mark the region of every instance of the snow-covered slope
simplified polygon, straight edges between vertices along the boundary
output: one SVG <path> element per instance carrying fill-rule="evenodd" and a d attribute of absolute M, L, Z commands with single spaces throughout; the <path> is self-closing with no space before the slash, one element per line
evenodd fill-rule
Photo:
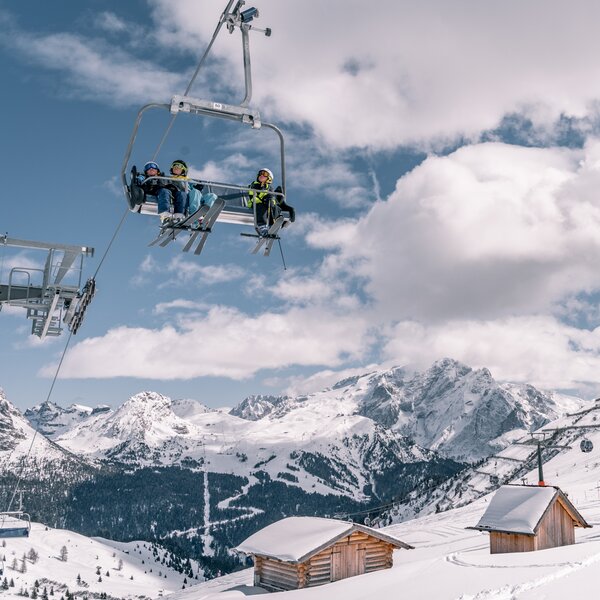
<path fill-rule="evenodd" d="M 467 529 L 476 524 L 484 512 L 492 496 L 488 494 L 462 507 L 385 527 L 383 531 L 413 545 L 415 550 L 395 550 L 393 568 L 332 583 L 323 586 L 278 594 L 282 599 L 307 600 L 363 600 L 375 598 L 384 600 L 403 597 L 425 600 L 563 600 L 567 598 L 596 598 L 598 593 L 598 570 L 600 566 L 600 543 L 598 531 L 600 524 L 600 494 L 598 488 L 600 477 L 600 404 L 596 409 L 552 424 L 552 428 L 586 426 L 583 430 L 572 429 L 570 434 L 584 435 L 594 443 L 594 450 L 588 454 L 581 453 L 577 439 L 572 440 L 571 448 L 564 448 L 544 465 L 546 483 L 561 487 L 593 529 L 576 529 L 576 544 L 542 551 L 490 555 L 488 534 Z M 261 592 L 253 584 L 252 568 L 214 580 L 205 582 L 192 589 L 173 593 L 168 600 L 230 600 Z M 530 483 L 537 481 L 537 469 L 531 469 L 522 475 Z"/>
<path fill-rule="evenodd" d="M 180 465 L 192 468 L 204 467 L 212 472 L 231 473 L 247 476 L 259 468 L 274 479 L 280 478 L 291 484 L 322 493 L 346 493 L 362 498 L 364 488 L 373 483 L 368 473 L 381 471 L 390 461 L 408 463 L 431 460 L 434 455 L 397 435 L 392 434 L 368 418 L 357 414 L 344 398 L 331 397 L 326 400 L 320 397 L 295 402 L 291 408 L 251 421 L 220 411 L 212 411 L 192 400 L 177 401 L 153 392 L 143 392 L 132 397 L 114 412 L 93 415 L 55 438 L 56 442 L 71 452 L 94 459 L 117 461 L 140 466 L 163 465 Z M 317 476 L 306 463 L 314 463 L 320 457 L 335 465 L 329 477 Z"/>
<path fill-rule="evenodd" d="M 58 599 L 69 591 L 77 597 L 100 598 L 103 593 L 109 598 L 152 598 L 191 586 L 203 580 L 203 575 L 195 561 L 190 561 L 189 565 L 180 564 L 168 566 L 171 556 L 164 548 L 143 541 L 122 543 L 100 538 L 89 538 L 67 530 L 49 528 L 34 522 L 29 538 L 11 538 L 3 540 L 0 550 L 0 558 L 6 558 L 0 565 L 5 569 L 0 581 L 5 577 L 9 585 L 8 589 L 0 590 L 0 595 L 3 599 L 23 597 L 25 591 L 32 597 L 35 581 L 39 584 L 36 594 L 42 598 L 45 588 L 48 595 Z M 180 573 L 174 566 L 187 567 Z"/>
<path fill-rule="evenodd" d="M 229 412 L 212 410 L 193 400 L 174 400 L 153 392 L 143 392 L 132 397 L 116 410 L 62 409 L 43 405 L 29 411 L 30 418 L 44 427 L 58 444 L 77 455 L 140 466 L 179 465 L 191 468 L 205 467 L 210 471 L 248 476 L 258 469 L 267 472 L 272 479 L 280 479 L 309 491 L 342 493 L 365 499 L 365 491 L 382 485 L 381 478 L 397 463 L 412 463 L 433 460 L 435 453 L 462 461 L 475 461 L 499 451 L 513 440 L 570 410 L 580 407 L 581 401 L 539 391 L 528 385 L 498 384 L 486 369 L 475 370 L 456 361 L 445 359 L 420 372 L 405 368 L 383 369 L 342 381 L 331 388 L 306 396 L 250 396 Z"/>
<path fill-rule="evenodd" d="M 542 441 L 542 457 L 544 462 L 550 461 L 543 465 L 544 481 L 551 484 L 566 473 L 554 469 L 552 465 L 560 464 L 559 457 L 566 461 L 572 460 L 572 468 L 576 470 L 580 464 L 588 472 L 591 466 L 600 466 L 600 461 L 597 457 L 600 446 L 600 399 L 581 410 L 565 415 L 559 419 L 545 425 L 532 434 L 523 435 L 505 448 L 474 467 L 466 470 L 438 486 L 427 489 L 416 489 L 406 501 L 381 516 L 382 522 L 413 519 L 416 515 L 430 514 L 448 510 L 454 507 L 466 505 L 496 489 L 500 485 L 511 482 L 536 484 L 538 480 L 537 463 L 537 442 Z M 594 444 L 594 450 L 589 454 L 581 453 L 580 444 L 583 439 L 588 439 Z"/>
<path fill-rule="evenodd" d="M 5 396 L 4 391 L 0 389 L 0 474 L 17 471 L 23 463 L 23 476 L 27 478 L 46 479 L 52 477 L 54 472 L 77 472 L 86 466 L 85 461 L 35 431 L 27 420 Z"/>

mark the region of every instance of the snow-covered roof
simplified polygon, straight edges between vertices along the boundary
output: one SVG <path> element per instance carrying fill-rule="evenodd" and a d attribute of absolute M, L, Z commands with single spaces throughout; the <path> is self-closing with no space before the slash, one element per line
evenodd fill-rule
<path fill-rule="evenodd" d="M 306 560 L 338 540 L 351 534 L 356 531 L 360 531 L 391 544 L 398 548 L 410 549 L 413 547 L 395 538 L 385 534 L 378 530 L 350 522 L 332 519 L 313 517 L 288 517 L 266 527 L 249 537 L 236 548 L 240 552 L 274 558 L 284 561 L 298 563 Z"/>
<path fill-rule="evenodd" d="M 487 509 L 474 529 L 531 535 L 535 534 L 544 515 L 556 498 L 560 498 L 561 503 L 579 527 L 590 527 L 558 487 L 549 486 L 531 486 L 505 485 L 499 488 L 491 500 Z"/>

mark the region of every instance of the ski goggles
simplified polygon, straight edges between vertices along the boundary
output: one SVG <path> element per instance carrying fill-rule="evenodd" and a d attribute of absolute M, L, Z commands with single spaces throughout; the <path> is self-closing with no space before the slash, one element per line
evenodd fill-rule
<path fill-rule="evenodd" d="M 181 163 L 180 163 L 177 162 L 172 164 L 171 169 L 175 169 L 178 168 L 182 170 L 186 170 L 186 166 Z"/>
<path fill-rule="evenodd" d="M 258 174 L 259 178 L 260 176 L 264 176 L 268 178 L 270 178 L 271 177 L 269 173 L 265 171 L 260 171 Z"/>
<path fill-rule="evenodd" d="M 149 163 L 145 165 L 144 170 L 146 172 L 152 169 L 154 169 L 158 171 L 159 169 L 158 165 L 155 163 Z"/>

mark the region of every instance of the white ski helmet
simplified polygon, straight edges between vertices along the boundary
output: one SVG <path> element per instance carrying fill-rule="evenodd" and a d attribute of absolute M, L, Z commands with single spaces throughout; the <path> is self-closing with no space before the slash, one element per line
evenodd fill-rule
<path fill-rule="evenodd" d="M 273 181 L 273 174 L 271 170 L 267 168 L 262 168 L 258 170 L 257 179 L 259 175 L 260 176 L 261 173 L 266 173 L 268 177 L 268 181 L 269 183 Z"/>

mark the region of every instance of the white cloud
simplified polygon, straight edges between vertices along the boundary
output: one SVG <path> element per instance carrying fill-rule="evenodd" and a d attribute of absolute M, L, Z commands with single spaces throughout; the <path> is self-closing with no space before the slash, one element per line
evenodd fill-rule
<path fill-rule="evenodd" d="M 415 2 L 383 0 L 373 9 L 360 0 L 336 0 L 325 3 L 314 0 L 262 0 L 257 26 L 274 29 L 270 38 L 252 33 L 252 52 L 254 75 L 254 101 L 277 120 L 308 123 L 326 143 L 341 147 L 393 148 L 402 145 L 461 135 L 472 136 L 497 125 L 505 114 L 526 111 L 541 125 L 549 124 L 562 113 L 578 118 L 595 112 L 594 103 L 600 96 L 600 79 L 595 76 L 600 43 L 594 26 L 600 16 L 600 6 L 592 0 L 568 1 L 531 0 L 527 5 L 499 3 L 482 8 L 476 0 Z M 210 38 L 224 3 L 214 0 L 199 4 L 190 0 L 176 3 L 160 0 L 155 3 L 159 37 L 165 43 L 176 39 L 191 51 Z M 214 47 L 214 56 L 229 62 L 228 67 L 221 70 L 228 82 L 243 82 L 238 31 L 234 36 L 221 35 Z"/>
<path fill-rule="evenodd" d="M 98 14 L 96 18 L 96 26 L 102 29 L 110 32 L 119 33 L 126 31 L 129 26 L 122 19 L 112 12 L 105 11 Z"/>
<path fill-rule="evenodd" d="M 597 193 L 600 183 L 600 143 L 592 142 L 583 150 L 525 148 L 494 143 L 463 147 L 447 157 L 432 157 L 399 180 L 395 191 L 386 202 L 377 202 L 366 215 L 357 222 L 346 220 L 337 225 L 319 224 L 307 238 L 310 244 L 330 249 L 338 247 L 337 267 L 367 280 L 365 289 L 374 301 L 380 317 L 401 320 L 408 318 L 427 321 L 448 318 L 491 318 L 550 310 L 554 304 L 582 292 L 592 292 L 600 287 L 596 266 L 600 261 L 600 198 Z"/>
<path fill-rule="evenodd" d="M 65 358 L 61 374 L 63 378 L 86 378 L 139 377 L 158 380 L 187 379 L 203 376 L 224 376 L 236 379 L 248 377 L 263 369 L 277 369 L 292 365 L 310 366 L 323 365 L 338 366 L 349 360 L 360 359 L 367 350 L 365 343 L 368 324 L 355 315 L 328 314 L 316 309 L 292 309 L 285 313 L 268 312 L 254 317 L 228 307 L 213 307 L 203 317 L 182 320 L 178 328 L 168 325 L 160 329 L 150 329 L 121 327 L 110 330 L 105 336 L 87 339 L 77 344 Z M 41 374 L 47 376 L 54 374 L 55 364 L 42 368 Z"/>
<path fill-rule="evenodd" d="M 463 320 L 429 325 L 408 321 L 397 324 L 388 333 L 389 339 L 384 349 L 384 357 L 399 363 L 409 362 L 428 366 L 434 360 L 448 356 L 464 362 L 473 367 L 488 367 L 496 379 L 518 382 L 527 382 L 543 388 L 571 389 L 584 386 L 600 390 L 600 327 L 593 330 L 586 330 L 566 325 L 551 317 L 545 316 L 525 316 L 485 321 Z"/>
<path fill-rule="evenodd" d="M 191 311 L 203 311 L 207 312 L 210 308 L 205 304 L 195 301 L 183 299 L 177 299 L 172 301 L 159 303 L 154 307 L 153 313 L 159 315 L 167 313 L 172 313 L 175 311 L 180 311 L 184 310 Z"/>
<path fill-rule="evenodd" d="M 269 380 L 265 380 L 265 384 L 284 388 L 282 393 L 291 396 L 295 396 L 317 392 L 334 385 L 338 382 L 346 378 L 358 375 L 362 375 L 376 369 L 385 368 L 382 364 L 372 365 L 336 370 L 326 369 L 313 374 L 307 377 L 299 376 L 295 376 L 284 379 L 273 378 Z"/>
<path fill-rule="evenodd" d="M 42 35 L 22 31 L 18 31 L 11 34 L 11 46 L 19 51 L 24 55 L 50 69 L 64 71 L 69 80 L 70 88 L 61 88 L 65 94 L 77 94 L 89 99 L 98 100 L 117 105 L 135 105 L 153 101 L 165 101 L 170 99 L 174 92 L 185 88 L 184 75 L 161 68 L 156 61 L 139 60 L 115 46 L 102 41 L 84 38 L 76 35 L 65 33 Z"/>

